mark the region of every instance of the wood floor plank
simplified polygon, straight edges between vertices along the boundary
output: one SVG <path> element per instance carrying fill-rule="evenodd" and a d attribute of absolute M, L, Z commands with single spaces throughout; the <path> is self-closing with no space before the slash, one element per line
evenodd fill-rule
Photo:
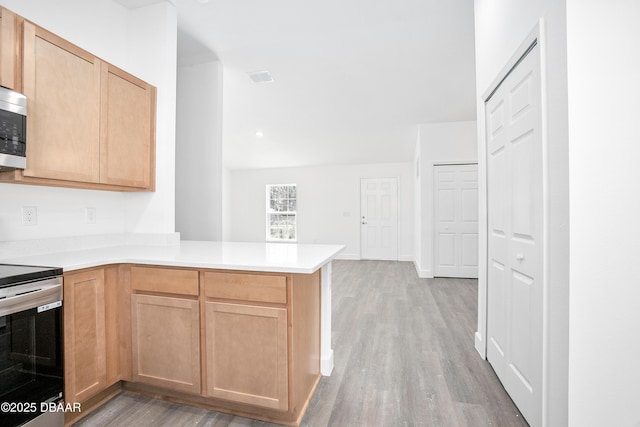
<path fill-rule="evenodd" d="M 473 345 L 477 319 L 477 281 L 472 279 L 419 279 L 412 263 L 384 261 L 333 261 L 332 346 L 335 352 L 335 366 L 332 376 L 321 379 L 302 422 L 302 426 L 394 426 L 474 427 L 489 426 L 521 427 L 527 424 L 505 391 L 488 363 L 480 358 Z M 139 426 L 275 426 L 267 423 L 143 397 L 124 392 L 76 425 L 85 427 L 134 425 Z"/>

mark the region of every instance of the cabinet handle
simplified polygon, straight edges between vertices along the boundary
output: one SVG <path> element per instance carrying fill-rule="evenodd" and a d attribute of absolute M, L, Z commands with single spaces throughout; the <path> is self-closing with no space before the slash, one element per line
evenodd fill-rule
<path fill-rule="evenodd" d="M 521 261 L 525 260 L 523 259 L 525 258 L 523 253 L 518 253 L 516 256 L 516 260 Z"/>

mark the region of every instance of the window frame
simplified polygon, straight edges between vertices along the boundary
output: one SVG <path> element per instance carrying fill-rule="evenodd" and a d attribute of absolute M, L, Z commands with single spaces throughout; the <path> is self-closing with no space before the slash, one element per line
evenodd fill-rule
<path fill-rule="evenodd" d="M 287 184 L 266 184 L 265 187 L 265 214 L 265 223 L 266 227 L 265 232 L 265 238 L 267 242 L 274 242 L 287 243 L 285 242 L 296 243 L 298 240 L 297 214 L 298 208 L 298 197 L 297 190 L 298 192 L 297 184 L 293 183 Z M 295 198 L 286 197 L 288 201 L 295 200 L 295 205 L 296 209 L 292 211 L 289 210 L 285 211 L 271 211 L 271 189 L 275 187 L 295 187 Z M 273 215 L 289 215 L 294 217 L 293 225 L 294 239 L 286 238 L 272 237 L 271 234 L 272 229 L 271 224 L 271 219 Z"/>

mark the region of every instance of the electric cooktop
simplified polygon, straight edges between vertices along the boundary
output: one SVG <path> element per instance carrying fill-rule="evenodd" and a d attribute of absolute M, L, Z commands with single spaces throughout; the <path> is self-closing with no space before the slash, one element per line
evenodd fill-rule
<path fill-rule="evenodd" d="M 19 265 L 9 264 L 0 264 L 0 287 L 14 286 L 18 284 L 45 279 L 62 275 L 63 269 L 58 267 L 36 266 Z"/>

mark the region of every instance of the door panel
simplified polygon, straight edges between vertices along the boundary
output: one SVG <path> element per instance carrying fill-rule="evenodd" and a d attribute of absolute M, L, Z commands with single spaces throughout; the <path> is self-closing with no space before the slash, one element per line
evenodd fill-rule
<path fill-rule="evenodd" d="M 200 393 L 200 347 L 199 304 L 197 300 L 153 295 L 135 294 L 131 297 L 132 307 L 133 376 L 135 381 L 192 393 Z"/>
<path fill-rule="evenodd" d="M 65 375 L 65 401 L 70 402 L 82 402 L 103 390 L 106 384 L 106 363 L 105 302 L 104 269 L 64 275 L 64 327 Z"/>
<path fill-rule="evenodd" d="M 445 277 L 456 277 L 477 278 L 478 256 L 478 184 L 477 165 L 439 165 L 434 168 L 435 187 L 434 192 L 435 211 L 434 228 L 435 236 L 434 261 L 434 272 L 436 276 Z"/>
<path fill-rule="evenodd" d="M 207 396 L 279 410 L 289 410 L 288 366 L 287 310 L 283 308 L 212 302 L 206 302 L 206 328 Z"/>
<path fill-rule="evenodd" d="M 488 330 L 490 330 L 489 339 L 491 344 L 489 346 L 488 351 L 495 351 L 496 358 L 503 358 L 505 354 L 506 343 L 507 319 L 507 313 L 506 270 L 505 265 L 495 260 L 492 260 L 488 274 L 492 279 L 492 284 L 491 291 L 488 295 L 488 306 L 492 307 L 491 314 L 488 318 Z M 498 377 L 503 377 L 506 364 L 493 364 Z M 488 355 L 489 361 L 493 358 Z"/>
<path fill-rule="evenodd" d="M 479 255 L 478 246 L 478 234 L 462 234 L 462 249 L 461 266 L 468 268 L 477 268 Z"/>
<path fill-rule="evenodd" d="M 10 89 L 20 91 L 16 79 L 19 75 L 20 60 L 18 62 L 17 46 L 16 15 L 12 12 L 6 9 L 0 8 L 0 85 Z"/>
<path fill-rule="evenodd" d="M 97 58 L 50 33 L 25 21 L 23 38 L 24 44 L 24 93 L 27 97 L 29 116 L 27 123 L 27 132 L 29 140 L 27 147 L 27 167 L 24 171 L 25 176 L 95 183 L 99 181 L 99 147 L 100 93 L 100 62 Z"/>
<path fill-rule="evenodd" d="M 150 188 L 152 184 L 151 160 L 153 156 L 152 134 L 155 123 L 153 116 L 154 89 L 146 83 L 111 65 L 103 63 L 101 70 L 102 110 L 100 127 L 101 135 L 100 168 L 100 177 L 102 183 L 144 188 Z"/>
<path fill-rule="evenodd" d="M 398 219 L 397 180 L 393 178 L 383 179 L 361 179 L 361 259 L 398 260 Z"/>
<path fill-rule="evenodd" d="M 478 192 L 476 188 L 472 189 L 462 189 L 462 221 L 466 223 L 470 222 L 473 223 L 478 223 Z"/>
<path fill-rule="evenodd" d="M 455 234 L 448 234 L 442 233 L 439 237 L 438 253 L 439 265 L 448 267 L 455 268 L 455 250 L 456 246 L 455 241 Z"/>
<path fill-rule="evenodd" d="M 539 425 L 541 417 L 542 351 L 542 215 L 543 209 L 542 186 L 542 144 L 540 114 L 539 48 L 535 46 L 521 61 L 504 80 L 486 104 L 487 156 L 488 244 L 487 357 L 508 393 L 531 425 Z"/>

